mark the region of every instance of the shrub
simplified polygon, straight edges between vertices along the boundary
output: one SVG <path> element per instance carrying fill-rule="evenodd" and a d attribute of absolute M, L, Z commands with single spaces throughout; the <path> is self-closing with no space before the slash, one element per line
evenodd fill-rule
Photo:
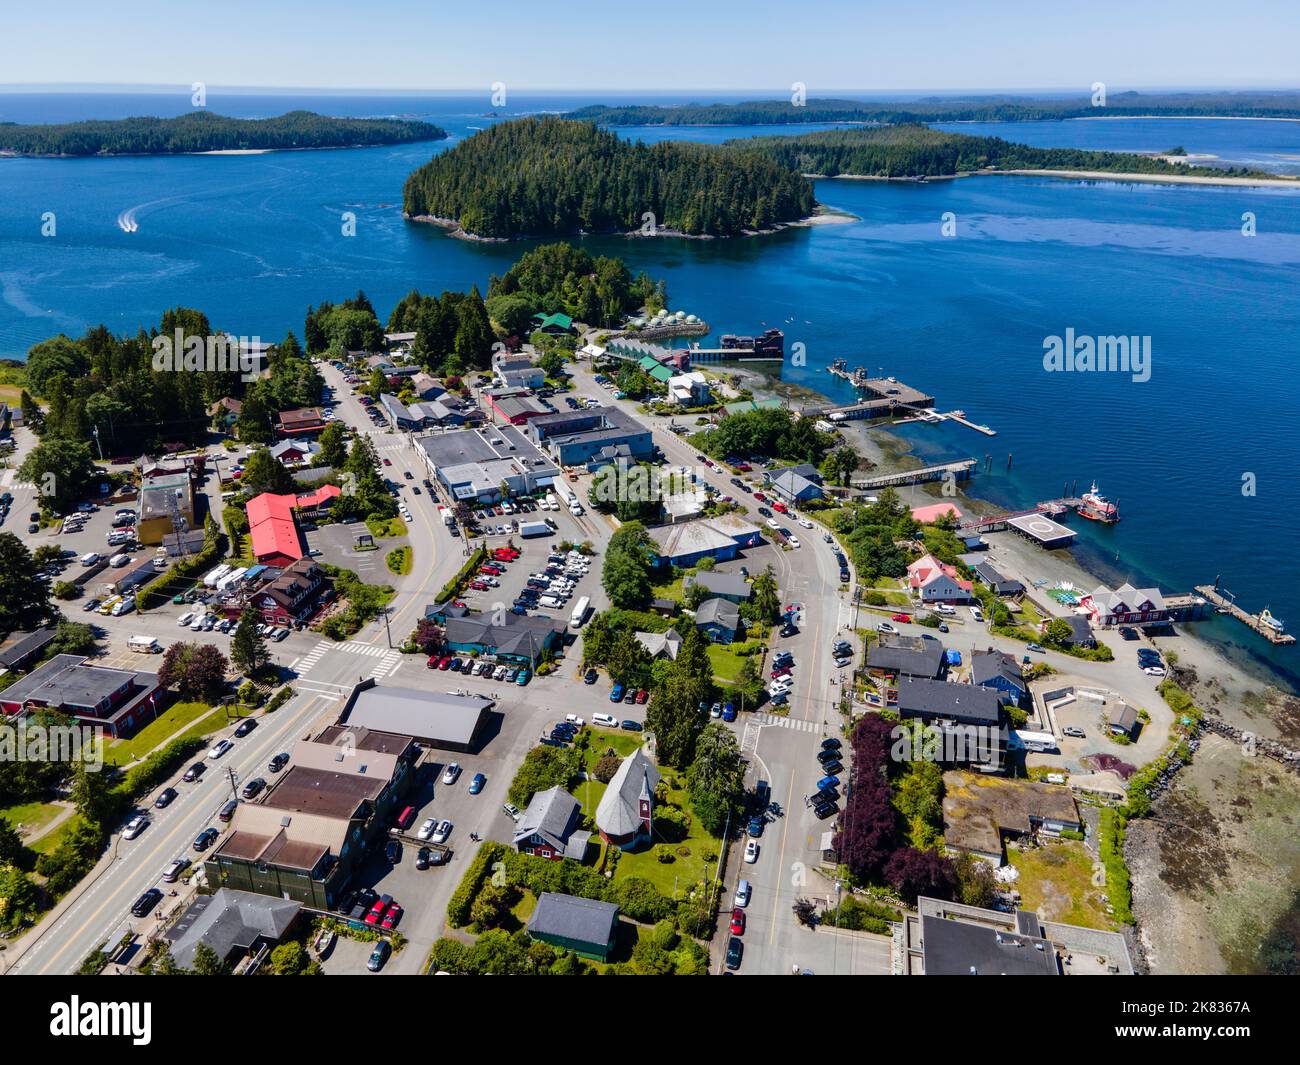
<path fill-rule="evenodd" d="M 447 909 L 447 922 L 453 928 L 462 927 L 469 923 L 474 902 L 496 863 L 504 861 L 509 853 L 504 844 L 488 841 L 483 844 L 449 901 Z"/>

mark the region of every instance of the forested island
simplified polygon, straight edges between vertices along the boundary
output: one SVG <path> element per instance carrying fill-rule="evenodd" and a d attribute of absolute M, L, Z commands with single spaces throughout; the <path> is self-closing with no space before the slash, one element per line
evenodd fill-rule
<path fill-rule="evenodd" d="M 728 141 L 725 145 L 763 153 L 783 166 L 805 174 L 828 177 L 845 176 L 889 178 L 940 177 L 982 171 L 1053 170 L 1181 177 L 1197 175 L 1198 168 L 1136 153 L 1060 148 L 1041 148 L 1012 143 L 997 137 L 977 137 L 941 131 L 921 125 L 903 125 L 858 129 L 830 130 L 792 136 L 744 138 Z M 1271 178 L 1276 176 L 1258 170 L 1226 168 L 1199 168 L 1199 174 L 1216 177 Z"/>
<path fill-rule="evenodd" d="M 448 134 L 436 125 L 417 121 L 329 117 L 302 110 L 267 119 L 235 118 L 200 110 L 173 118 L 141 117 L 40 125 L 0 123 L 0 152 L 31 156 L 80 157 L 118 155 L 162 155 L 225 151 L 316 149 L 371 146 L 444 139 Z"/>
<path fill-rule="evenodd" d="M 594 121 L 607 126 L 736 125 L 792 124 L 843 122 L 892 124 L 926 122 L 1007 122 L 1109 117 L 1213 117 L 1300 118 L 1300 92 L 1137 93 L 1125 92 L 1108 95 L 1104 106 L 1094 106 L 1090 97 L 1044 98 L 1008 95 L 879 101 L 811 99 L 797 106 L 787 100 L 766 100 L 727 104 L 589 106 L 565 114 L 566 118 Z"/>
<path fill-rule="evenodd" d="M 592 123 L 546 117 L 504 122 L 477 133 L 419 168 L 406 179 L 403 208 L 409 217 L 456 225 L 466 234 L 489 239 L 635 231 L 675 232 L 690 235 L 727 236 L 769 229 L 811 216 L 816 206 L 812 184 L 797 172 L 741 145 L 727 147 L 671 142 L 650 145 L 626 141 Z"/>

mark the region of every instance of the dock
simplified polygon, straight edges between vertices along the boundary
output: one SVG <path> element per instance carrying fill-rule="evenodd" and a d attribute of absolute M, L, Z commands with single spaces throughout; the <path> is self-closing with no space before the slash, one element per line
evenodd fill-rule
<path fill-rule="evenodd" d="M 973 535 L 1004 530 L 1012 520 L 1040 514 L 1055 519 L 1073 510 L 1078 500 L 1059 499 L 1041 502 L 1030 508 L 969 518 L 959 523 L 954 530 L 958 535 Z"/>
<path fill-rule="evenodd" d="M 921 484 L 951 478 L 958 481 L 969 479 L 977 465 L 977 460 L 972 458 L 922 467 L 904 471 L 853 480 L 851 486 L 856 489 L 869 490 L 873 489 Z"/>
<path fill-rule="evenodd" d="M 1263 620 L 1263 614 L 1252 614 L 1237 606 L 1230 592 L 1220 591 L 1217 581 L 1214 585 L 1204 585 L 1196 586 L 1194 591 L 1216 607 L 1218 611 L 1232 617 L 1276 645 L 1291 645 L 1296 643 L 1296 637 L 1273 628 Z"/>

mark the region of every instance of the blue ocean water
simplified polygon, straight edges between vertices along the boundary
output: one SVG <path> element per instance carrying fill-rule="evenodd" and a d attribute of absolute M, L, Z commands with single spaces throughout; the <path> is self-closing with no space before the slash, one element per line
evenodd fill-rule
<path fill-rule="evenodd" d="M 1293 417 L 1298 387 L 1292 366 L 1300 332 L 1300 194 L 1289 190 L 1165 186 L 1013 177 L 980 177 L 921 185 L 820 181 L 817 198 L 858 218 L 851 224 L 798 228 L 767 237 L 724 241 L 588 239 L 588 246 L 667 279 L 673 306 L 705 317 L 717 333 L 779 326 L 808 352 L 807 366 L 785 366 L 784 378 L 844 400 L 851 397 L 824 369 L 836 357 L 895 375 L 999 431 L 993 439 L 950 424 L 901 430 L 922 457 L 992 457 L 972 490 L 1001 504 L 1023 506 L 1095 479 L 1124 512 L 1118 527 L 1079 522 L 1082 558 L 1107 578 L 1149 580 L 1179 592 L 1219 576 L 1251 610 L 1267 605 L 1300 628 L 1297 568 L 1288 535 L 1300 513 Z M 519 255 L 520 245 L 473 245 L 400 218 L 402 181 L 414 166 L 491 120 L 482 97 L 298 98 L 239 96 L 209 103 L 224 114 L 269 115 L 300 106 L 324 112 L 430 118 L 453 132 L 453 141 L 372 149 L 238 156 L 64 160 L 0 159 L 0 355 L 20 358 L 30 345 L 60 330 L 75 334 L 101 321 L 120 332 L 154 324 L 164 308 L 180 304 L 201 308 L 223 329 L 273 340 L 301 326 L 306 305 L 365 290 L 383 316 L 406 291 L 481 288 Z M 1173 147 L 1245 160 L 1300 152 L 1297 123 L 1180 121 L 1173 132 L 1136 120 L 959 128 L 1036 143 L 1141 150 Z M 1119 375 L 1044 372 L 1043 339 L 1071 328 L 1078 334 L 1149 336 L 1153 352 L 1150 381 Z M 154 97 L 0 97 L 0 120 L 45 121 L 167 112 Z M 1199 628 L 1229 652 L 1295 686 L 1297 651 L 1272 648 L 1234 623 L 1215 618 Z M 626 130 L 628 136 L 727 139 L 747 129 Z M 516 99 L 506 114 L 568 109 L 590 99 Z M 55 212 L 57 236 L 41 237 L 43 213 Z M 356 236 L 343 236 L 342 213 L 357 215 Z M 956 236 L 940 235 L 944 213 L 955 215 Z M 1240 231 L 1246 211 L 1256 218 L 1257 236 Z M 1244 475 L 1255 477 L 1255 495 L 1242 494 Z M 188 108 L 188 95 L 170 102 L 172 114 Z"/>

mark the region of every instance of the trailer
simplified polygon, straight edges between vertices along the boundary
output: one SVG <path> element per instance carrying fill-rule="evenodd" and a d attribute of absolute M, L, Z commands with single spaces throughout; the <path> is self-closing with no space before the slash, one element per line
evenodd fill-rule
<path fill-rule="evenodd" d="M 209 571 L 202 579 L 202 583 L 209 588 L 215 588 L 218 584 L 232 569 L 231 565 L 227 564 L 222 564 Z"/>
<path fill-rule="evenodd" d="M 539 520 L 521 521 L 518 526 L 518 532 L 521 537 L 526 538 L 551 535 L 554 530 L 547 522 Z"/>

